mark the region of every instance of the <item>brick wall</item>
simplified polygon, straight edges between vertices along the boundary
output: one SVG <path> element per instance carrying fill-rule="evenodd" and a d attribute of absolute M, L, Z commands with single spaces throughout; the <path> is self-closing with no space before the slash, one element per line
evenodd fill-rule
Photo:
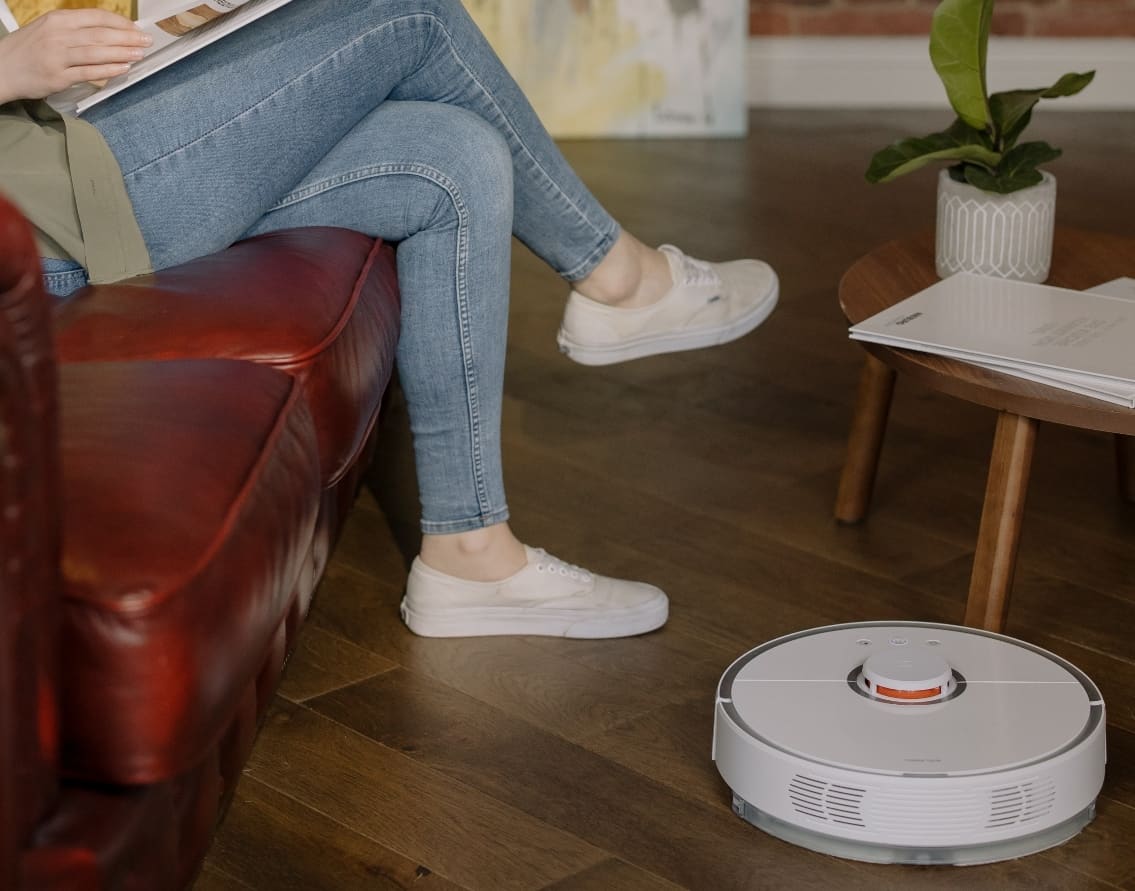
<path fill-rule="evenodd" d="M 802 35 L 838 36 L 898 35 L 927 35 L 935 0 L 750 0 L 750 33 L 763 36 Z M 1135 37 L 1135 0 L 998 0 L 994 13 L 992 31 L 996 35 L 1048 37 Z"/>

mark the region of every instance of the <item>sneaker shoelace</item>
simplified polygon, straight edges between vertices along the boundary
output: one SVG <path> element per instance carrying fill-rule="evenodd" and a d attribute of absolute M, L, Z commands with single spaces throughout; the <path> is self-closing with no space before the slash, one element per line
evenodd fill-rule
<path fill-rule="evenodd" d="M 543 573 L 558 574 L 586 584 L 591 582 L 593 577 L 592 573 L 577 565 L 568 563 L 547 553 L 546 551 L 539 549 L 540 558 L 536 565 L 536 572 Z"/>
<path fill-rule="evenodd" d="M 684 254 L 681 250 L 671 245 L 663 245 L 659 249 L 678 260 L 682 279 L 677 285 L 701 286 L 706 285 L 717 285 L 721 282 L 717 273 L 708 262 L 702 261 Z"/>

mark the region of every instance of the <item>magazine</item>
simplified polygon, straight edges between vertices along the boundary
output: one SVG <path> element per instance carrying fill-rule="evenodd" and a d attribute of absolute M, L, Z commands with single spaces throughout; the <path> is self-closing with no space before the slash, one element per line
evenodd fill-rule
<path fill-rule="evenodd" d="M 973 363 L 1003 373 L 1121 405 L 1135 408 L 1135 387 L 1101 380 L 1095 376 L 1078 374 L 1070 371 L 1058 372 L 1043 370 L 1028 370 L 987 361 L 973 361 Z M 1100 294 L 1135 303 L 1135 278 L 1126 277 L 1113 280 L 1090 289 L 1086 293 Z"/>
<path fill-rule="evenodd" d="M 136 15 L 137 24 L 154 40 L 143 59 L 132 66 L 130 71 L 101 84 L 80 84 L 48 97 L 47 101 L 58 111 L 79 115 L 95 105 L 292 1 L 289 0 L 127 0 L 87 0 L 82 6 L 95 6 L 119 12 L 128 10 Z M 74 7 L 68 0 L 0 0 L 0 20 L 9 31 L 52 9 Z"/>
<path fill-rule="evenodd" d="M 960 359 L 989 369 L 1135 409 L 1135 296 L 1135 279 L 1120 278 L 1085 292 L 962 273 L 945 279 L 849 329 L 851 338 Z"/>

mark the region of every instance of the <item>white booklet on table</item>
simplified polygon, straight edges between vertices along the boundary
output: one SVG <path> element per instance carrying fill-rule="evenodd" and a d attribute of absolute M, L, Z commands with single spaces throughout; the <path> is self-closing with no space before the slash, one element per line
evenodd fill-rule
<path fill-rule="evenodd" d="M 962 273 L 941 281 L 854 326 L 848 331 L 853 339 L 959 359 L 1004 373 L 1135 409 L 1135 279 L 1120 278 L 1085 292 Z"/>
<path fill-rule="evenodd" d="M 290 0 L 137 0 L 138 23 L 153 39 L 153 43 L 142 60 L 134 64 L 128 73 L 111 79 L 103 85 L 81 84 L 48 97 L 48 101 L 57 111 L 79 115 L 100 102 L 145 79 L 292 1 Z M 8 31 L 28 21 L 21 21 L 21 7 L 17 0 L 0 0 L 0 20 Z"/>

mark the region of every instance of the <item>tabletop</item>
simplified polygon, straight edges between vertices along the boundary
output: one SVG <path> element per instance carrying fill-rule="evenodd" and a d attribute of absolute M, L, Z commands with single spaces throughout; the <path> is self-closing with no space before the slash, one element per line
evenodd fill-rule
<path fill-rule="evenodd" d="M 1135 410 L 999 373 L 958 360 L 863 342 L 859 345 L 897 371 L 932 388 L 975 403 L 1035 419 L 1108 432 L 1135 435 Z M 934 263 L 934 236 L 932 231 L 884 244 L 858 260 L 844 275 L 838 288 L 841 309 L 853 325 L 938 281 Z M 1051 273 L 1046 285 L 1082 290 L 1122 276 L 1135 277 L 1135 238 L 1060 227 L 1056 229 Z"/>

